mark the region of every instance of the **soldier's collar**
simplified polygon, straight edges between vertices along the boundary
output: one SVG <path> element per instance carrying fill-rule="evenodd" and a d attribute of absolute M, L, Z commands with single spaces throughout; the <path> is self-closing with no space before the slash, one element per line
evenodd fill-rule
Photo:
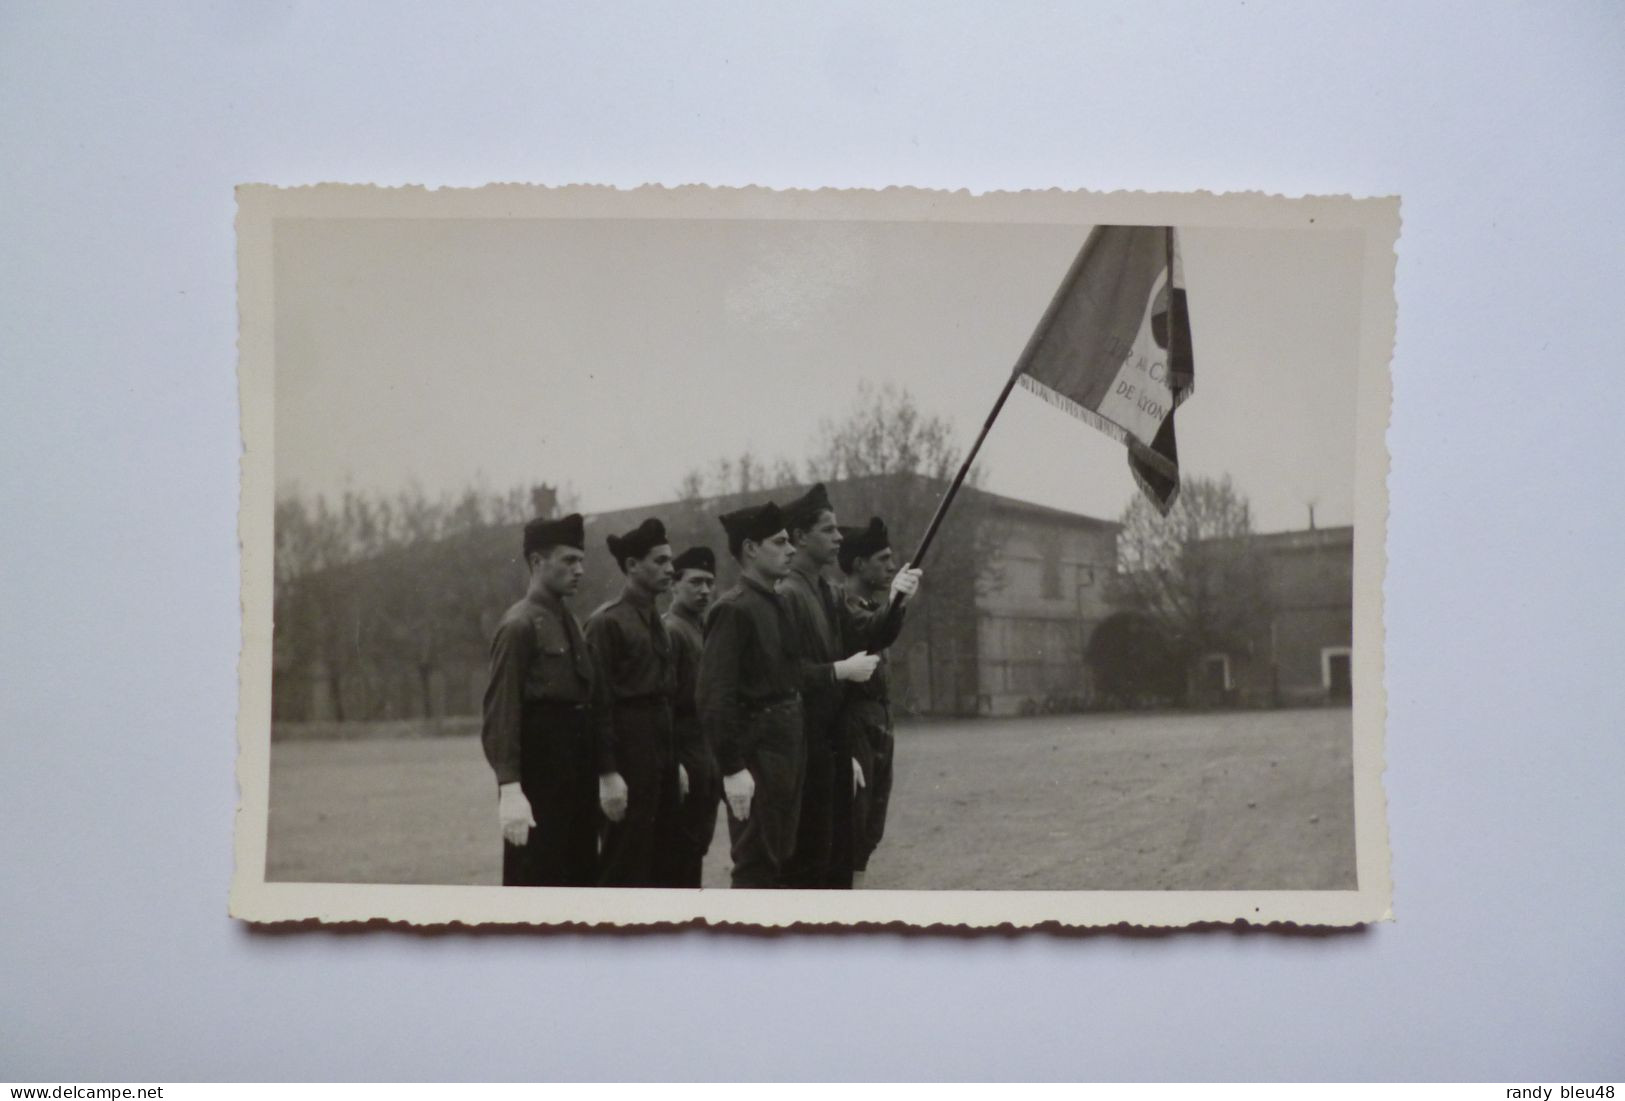
<path fill-rule="evenodd" d="M 655 596 L 645 592 L 638 586 L 629 580 L 623 587 L 622 598 L 628 603 L 640 609 L 648 609 L 653 607 L 655 603 Z"/>
<path fill-rule="evenodd" d="M 741 582 L 755 589 L 760 592 L 776 597 L 778 595 L 775 588 L 765 585 L 753 577 L 743 572 L 740 576 Z"/>
<path fill-rule="evenodd" d="M 798 557 L 791 560 L 791 572 L 798 574 L 810 582 L 815 583 L 823 578 L 823 568 L 813 564 L 809 558 Z"/>

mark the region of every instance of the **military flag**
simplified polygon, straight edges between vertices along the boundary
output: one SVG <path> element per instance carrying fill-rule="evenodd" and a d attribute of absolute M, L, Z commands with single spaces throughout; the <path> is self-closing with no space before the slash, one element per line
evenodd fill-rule
<path fill-rule="evenodd" d="M 1100 226 L 1091 232 L 1016 364 L 1017 381 L 1025 388 L 1127 445 L 1129 466 L 1137 482 L 1164 515 L 1177 497 L 1179 480 L 1174 411 L 1193 392 L 1194 374 L 1190 325 L 1176 230 L 1172 227 Z"/>
<path fill-rule="evenodd" d="M 1091 231 L 1016 363 L 938 506 L 909 564 L 919 567 L 990 429 L 1017 383 L 1126 444 L 1131 473 L 1152 502 L 1166 516 L 1178 494 L 1179 476 L 1173 412 L 1193 392 L 1194 374 L 1190 325 L 1176 230 L 1165 226 L 1099 226 Z M 897 615 L 899 600 L 894 596 L 887 615 Z"/>

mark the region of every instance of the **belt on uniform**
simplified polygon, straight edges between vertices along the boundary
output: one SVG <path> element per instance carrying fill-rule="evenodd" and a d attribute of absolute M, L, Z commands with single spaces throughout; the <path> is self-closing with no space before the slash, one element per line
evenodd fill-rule
<path fill-rule="evenodd" d="M 800 699 L 799 693 L 792 692 L 786 695 L 778 696 L 757 700 L 748 700 L 743 702 L 741 709 L 746 715 L 753 715 L 782 708 L 799 703 Z"/>

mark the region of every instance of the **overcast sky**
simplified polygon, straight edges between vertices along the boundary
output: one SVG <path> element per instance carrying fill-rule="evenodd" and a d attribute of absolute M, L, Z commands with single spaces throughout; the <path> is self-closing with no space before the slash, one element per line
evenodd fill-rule
<path fill-rule="evenodd" d="M 276 480 L 279 491 L 397 490 L 415 482 L 434 495 L 480 481 L 493 490 L 547 481 L 571 487 L 585 512 L 670 500 L 685 470 L 749 450 L 765 458 L 805 459 L 824 419 L 843 415 L 862 381 L 906 387 L 925 411 L 949 418 L 966 447 L 1090 227 L 1016 224 L 610 220 L 280 220 L 276 227 Z M 1321 526 L 1351 522 L 1361 245 L 1355 233 L 1193 229 L 1181 230 L 1196 366 L 1196 393 L 1177 415 L 1183 471 L 1232 477 L 1252 502 L 1260 531 L 1305 527 L 1311 500 Z M 1122 446 L 1018 387 L 977 460 L 990 490 L 1099 517 L 1116 518 L 1135 492 Z"/>

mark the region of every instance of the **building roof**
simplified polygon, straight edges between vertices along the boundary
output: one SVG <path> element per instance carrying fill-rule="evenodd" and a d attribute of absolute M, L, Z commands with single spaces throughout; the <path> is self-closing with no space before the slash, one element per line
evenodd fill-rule
<path fill-rule="evenodd" d="M 978 498 L 994 511 L 1004 515 L 1101 531 L 1117 531 L 1122 526 L 1115 522 L 994 493 L 967 485 L 961 489 L 961 494 Z M 708 495 L 693 503 L 674 499 L 649 505 L 584 514 L 587 521 L 595 523 L 657 515 L 678 506 L 692 507 L 695 503 L 704 511 L 716 511 L 719 502 L 735 503 L 741 499 L 764 498 L 770 493 L 783 498 L 792 497 L 804 491 L 812 483 L 799 483 L 742 494 Z M 938 497 L 947 489 L 948 481 L 923 475 L 911 475 L 919 484 L 919 492 Z M 833 480 L 826 483 L 832 495 L 838 496 L 843 488 L 879 475 L 864 478 Z"/>
<path fill-rule="evenodd" d="M 994 511 L 1007 515 L 1013 515 L 1099 531 L 1118 531 L 1122 525 L 1116 522 L 1039 504 L 970 487 L 961 492 L 976 494 L 986 501 Z"/>
<path fill-rule="evenodd" d="M 1346 525 L 1333 527 L 1302 529 L 1278 532 L 1253 534 L 1250 539 L 1254 546 L 1264 551 L 1281 552 L 1304 550 L 1316 550 L 1352 546 L 1354 527 Z"/>

